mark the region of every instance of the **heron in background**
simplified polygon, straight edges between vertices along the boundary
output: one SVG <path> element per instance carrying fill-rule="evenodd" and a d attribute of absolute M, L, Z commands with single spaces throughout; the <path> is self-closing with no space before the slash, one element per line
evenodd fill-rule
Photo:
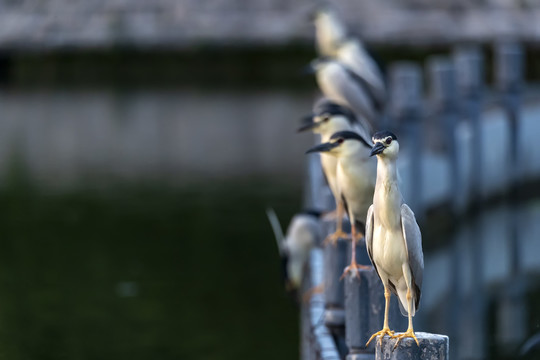
<path fill-rule="evenodd" d="M 275 236 L 281 259 L 286 291 L 295 293 L 300 289 L 304 273 L 305 266 L 312 248 L 319 243 L 322 237 L 322 230 L 319 220 L 321 213 L 314 210 L 309 210 L 296 214 L 291 220 L 285 237 L 278 219 L 273 209 L 269 208 L 266 212 Z"/>
<path fill-rule="evenodd" d="M 374 121 L 380 109 L 376 106 L 377 103 L 364 78 L 356 74 L 347 66 L 338 60 L 330 57 L 316 58 L 309 64 L 309 68 L 315 75 L 317 83 L 324 96 L 342 105 L 350 107 L 358 117 L 362 117 L 370 123 L 370 131 L 373 127 Z"/>
<path fill-rule="evenodd" d="M 352 131 L 342 131 L 333 134 L 328 142 L 320 144 L 308 150 L 307 153 L 316 152 L 326 153 L 337 158 L 336 180 L 338 196 L 342 201 L 350 220 L 352 244 L 351 259 L 350 265 L 345 268 L 343 275 L 353 271 L 359 277 L 357 269 L 368 269 L 372 267 L 356 264 L 356 242 L 364 236 L 366 215 L 373 198 L 376 179 L 376 163 L 370 155 L 372 147 L 371 141 Z"/>
<path fill-rule="evenodd" d="M 371 156 L 377 155 L 377 175 L 375 191 L 373 197 L 373 203 L 369 208 L 366 220 L 366 232 L 365 237 L 368 254 L 384 286 L 385 306 L 383 329 L 372 335 L 366 346 L 378 335 L 381 346 L 383 336 L 387 335 L 397 339 L 394 349 L 404 337 L 413 337 L 418 346 L 418 340 L 414 333 L 412 319 L 419 307 L 424 266 L 421 233 L 413 212 L 404 201 L 399 188 L 396 162 L 399 151 L 399 144 L 395 135 L 387 131 L 374 133 L 372 138 L 374 145 L 371 151 Z M 401 313 L 408 317 L 408 329 L 404 333 L 397 335 L 388 327 L 388 310 L 391 292 L 398 296 Z"/>
<path fill-rule="evenodd" d="M 359 39 L 348 34 L 346 26 L 339 16 L 337 12 L 329 3 L 315 10 L 314 19 L 316 45 L 319 55 L 322 59 L 329 58 L 339 62 L 348 72 L 353 73 L 345 77 L 361 83 L 361 86 L 365 87 L 373 107 L 375 111 L 381 111 L 386 101 L 386 91 L 384 78 L 380 69 L 374 60 L 368 53 L 362 43 Z M 350 95 L 345 94 L 346 90 L 340 89 L 343 94 L 339 97 L 348 101 Z M 326 70 L 326 76 L 321 75 L 320 78 L 331 76 L 338 71 Z M 318 80 L 321 90 L 323 89 L 320 83 L 324 83 L 324 79 Z M 339 92 L 338 86 L 334 86 L 333 92 Z M 350 103 L 353 108 L 357 106 Z M 353 102 L 359 102 L 355 98 Z M 326 84 L 325 88 L 330 88 Z"/>
<path fill-rule="evenodd" d="M 304 118 L 304 123 L 298 130 L 299 132 L 308 130 L 321 135 L 321 143 L 326 143 L 334 133 L 347 130 L 356 132 L 366 139 L 369 139 L 368 129 L 370 124 L 365 123 L 358 119 L 350 109 L 345 106 L 340 105 L 326 98 L 323 98 L 314 104 L 314 113 Z M 338 159 L 334 156 L 322 152 L 320 157 L 322 169 L 335 200 L 336 204 L 336 231 L 325 239 L 334 245 L 339 238 L 348 238 L 348 235 L 342 229 L 343 213 L 344 211 L 343 202 L 339 194 L 336 176 Z"/>
<path fill-rule="evenodd" d="M 334 8 L 328 3 L 316 8 L 313 14 L 313 21 L 315 28 L 315 45 L 319 55 L 324 56 L 335 57 L 340 43 L 342 43 L 348 38 L 348 32 L 345 24 L 340 18 Z"/>

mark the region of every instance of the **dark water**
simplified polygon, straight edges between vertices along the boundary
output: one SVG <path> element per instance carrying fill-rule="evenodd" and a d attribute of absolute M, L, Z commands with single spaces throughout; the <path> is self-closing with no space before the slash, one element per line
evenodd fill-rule
<path fill-rule="evenodd" d="M 265 205 L 272 204 L 284 220 L 289 218 L 299 205 L 301 191 L 293 186 L 254 179 L 239 183 L 205 184 L 173 190 L 157 186 L 121 186 L 98 190 L 80 190 L 54 193 L 22 186 L 0 190 L 0 358 L 11 359 L 233 359 L 255 357 L 262 359 L 298 359 L 297 309 L 284 294 L 280 281 L 278 257 L 264 211 Z"/>

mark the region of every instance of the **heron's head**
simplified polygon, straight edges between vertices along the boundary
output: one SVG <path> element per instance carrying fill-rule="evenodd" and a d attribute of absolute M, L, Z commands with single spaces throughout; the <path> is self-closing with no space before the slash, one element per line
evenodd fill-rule
<path fill-rule="evenodd" d="M 329 3 L 319 4 L 312 15 L 312 20 L 315 26 L 316 32 L 316 43 L 320 54 L 332 56 L 336 56 L 337 45 L 345 36 L 346 38 L 347 31 L 338 11 L 333 5 Z"/>
<path fill-rule="evenodd" d="M 376 155 L 382 158 L 397 158 L 399 151 L 399 144 L 396 135 L 388 131 L 379 131 L 372 136 L 372 140 L 374 144 L 370 156 Z"/>
<path fill-rule="evenodd" d="M 312 114 L 304 117 L 302 124 L 298 131 L 299 132 L 305 131 L 311 129 L 314 133 L 325 134 L 333 134 L 339 131 L 350 130 L 354 121 L 356 121 L 354 113 L 348 108 L 331 101 L 327 101 L 317 107 L 316 111 Z"/>
<path fill-rule="evenodd" d="M 358 134 L 352 131 L 341 131 L 332 135 L 329 141 L 318 145 L 308 150 L 306 153 L 319 152 L 323 152 L 338 157 L 345 157 L 357 153 L 363 149 L 371 148 L 371 145 L 363 138 Z"/>

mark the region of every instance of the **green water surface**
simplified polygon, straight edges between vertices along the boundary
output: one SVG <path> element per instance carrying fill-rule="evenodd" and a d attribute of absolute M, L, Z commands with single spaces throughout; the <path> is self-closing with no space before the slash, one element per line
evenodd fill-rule
<path fill-rule="evenodd" d="M 295 305 L 285 296 L 280 279 L 277 251 L 263 210 L 267 204 L 274 205 L 284 223 L 299 208 L 301 191 L 290 186 L 278 186 L 262 180 L 240 184 L 210 184 L 173 190 L 154 186 L 121 187 L 99 190 L 55 193 L 29 188 L 0 190 L 0 359 L 228 359 L 298 359 L 298 314 Z"/>

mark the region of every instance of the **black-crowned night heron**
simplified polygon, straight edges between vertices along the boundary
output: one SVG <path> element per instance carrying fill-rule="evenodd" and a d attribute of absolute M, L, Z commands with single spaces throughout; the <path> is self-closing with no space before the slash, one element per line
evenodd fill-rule
<path fill-rule="evenodd" d="M 383 330 L 373 334 L 366 345 L 370 343 L 375 336 L 380 336 L 379 340 L 381 344 L 383 335 L 388 335 L 397 339 L 394 349 L 398 345 L 400 340 L 406 337 L 411 337 L 418 341 L 414 333 L 412 319 L 419 306 L 424 266 L 422 247 L 421 233 L 413 212 L 404 202 L 399 189 L 396 161 L 399 153 L 399 144 L 395 135 L 387 131 L 375 133 L 372 138 L 374 145 L 371 151 L 371 155 L 377 155 L 377 177 L 373 203 L 369 208 L 367 216 L 365 237 L 368 254 L 384 286 L 385 308 Z M 398 297 L 401 311 L 404 316 L 408 316 L 408 327 L 407 332 L 397 335 L 388 327 L 388 309 L 391 292 Z"/>
<path fill-rule="evenodd" d="M 278 219 L 273 209 L 267 209 L 267 214 L 275 236 L 282 262 L 283 272 L 285 279 L 285 286 L 288 291 L 297 291 L 300 287 L 303 276 L 303 272 L 311 250 L 320 240 L 322 236 L 322 231 L 319 220 L 320 212 L 312 210 L 308 210 L 297 214 L 292 218 L 285 236 L 284 235 Z"/>
<path fill-rule="evenodd" d="M 346 65 L 336 59 L 326 57 L 314 59 L 309 66 L 311 71 L 315 73 L 316 80 L 319 87 L 324 96 L 340 104 L 350 107 L 357 116 L 367 119 L 372 126 L 378 112 L 378 102 L 371 91 L 365 79 L 355 73 Z"/>
<path fill-rule="evenodd" d="M 318 8 L 314 14 L 314 19 L 316 46 L 320 57 L 329 57 L 337 60 L 348 67 L 353 73 L 362 78 L 369 89 L 375 102 L 375 107 L 380 109 L 386 100 L 386 90 L 383 76 L 378 66 L 374 60 L 365 49 L 362 43 L 359 39 L 349 35 L 347 31 L 346 26 L 334 8 L 328 4 Z"/>
<path fill-rule="evenodd" d="M 314 114 L 305 117 L 303 125 L 297 131 L 311 130 L 321 135 L 321 143 L 326 143 L 334 133 L 341 131 L 353 131 L 359 133 L 365 139 L 369 139 L 368 130 L 369 124 L 357 119 L 353 112 L 348 108 L 327 99 L 322 99 L 317 102 L 314 107 Z M 340 238 L 347 238 L 348 236 L 342 229 L 342 221 L 344 208 L 341 198 L 339 194 L 336 176 L 338 159 L 337 157 L 323 152 L 321 155 L 321 166 L 336 203 L 336 231 L 328 236 L 326 240 L 334 244 Z"/>
<path fill-rule="evenodd" d="M 345 208 L 347 212 L 351 223 L 352 249 L 351 264 L 345 269 L 344 274 L 351 270 L 358 276 L 357 269 L 367 267 L 356 264 L 356 244 L 357 240 L 364 236 L 365 228 L 364 218 L 366 218 L 367 210 L 372 202 L 376 179 L 376 162 L 370 156 L 372 145 L 370 141 L 357 133 L 349 131 L 342 131 L 332 135 L 329 141 L 318 145 L 310 149 L 307 153 L 316 152 L 325 152 L 338 158 L 336 177 L 338 197 L 342 199 Z"/>
<path fill-rule="evenodd" d="M 347 39 L 348 33 L 346 26 L 339 16 L 336 10 L 329 4 L 325 4 L 325 5 L 317 7 L 313 14 L 313 21 L 315 28 L 315 42 L 317 51 L 320 56 L 336 57 L 338 45 Z"/>
<path fill-rule="evenodd" d="M 349 37 L 339 45 L 336 57 L 339 61 L 345 65 L 364 81 L 370 91 L 376 109 L 380 110 L 386 102 L 386 90 L 384 78 L 378 66 L 371 56 L 367 52 L 359 40 L 354 38 Z"/>

